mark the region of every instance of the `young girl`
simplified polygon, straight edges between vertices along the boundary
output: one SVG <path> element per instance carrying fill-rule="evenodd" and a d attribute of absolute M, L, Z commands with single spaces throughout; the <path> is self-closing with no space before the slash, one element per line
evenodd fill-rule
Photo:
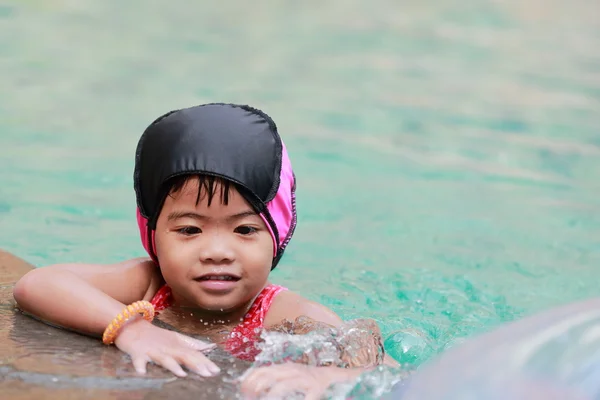
<path fill-rule="evenodd" d="M 157 119 L 145 131 L 139 141 L 135 161 L 134 184 L 138 208 L 137 217 L 142 243 L 150 257 L 131 260 L 111 265 L 73 264 L 54 265 L 30 271 L 14 287 L 14 297 L 21 309 L 45 321 L 86 334 L 102 337 L 105 344 L 113 344 L 130 355 L 135 369 L 144 374 L 147 362 L 154 362 L 182 377 L 187 375 L 182 366 L 202 376 L 218 375 L 220 369 L 202 353 L 215 346 L 151 324 L 155 313 L 185 333 L 203 334 L 235 356 L 252 361 L 258 352 L 256 345 L 259 331 L 302 316 L 336 327 L 343 322 L 332 311 L 268 281 L 268 275 L 278 264 L 294 232 L 296 223 L 295 178 L 286 149 L 271 118 L 259 110 L 246 106 L 226 104 L 209 104 L 170 112 Z M 296 365 L 260 368 L 246 378 L 243 387 L 250 394 L 294 390 L 311 381 L 313 388 L 356 376 L 361 371 L 327 367 L 309 367 Z M 385 363 L 396 365 L 389 357 Z"/>

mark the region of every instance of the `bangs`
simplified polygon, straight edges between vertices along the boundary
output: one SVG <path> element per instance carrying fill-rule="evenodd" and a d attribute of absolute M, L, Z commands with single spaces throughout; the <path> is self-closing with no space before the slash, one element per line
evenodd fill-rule
<path fill-rule="evenodd" d="M 187 174 L 181 176 L 175 177 L 167 182 L 168 190 L 168 196 L 173 197 L 181 192 L 187 186 L 190 190 L 194 187 L 190 185 L 196 185 L 196 205 L 206 198 L 209 207 L 216 196 L 220 198 L 221 204 L 228 205 L 230 190 L 237 190 L 241 195 L 245 197 L 243 193 L 237 185 L 227 180 L 222 178 L 204 174 Z"/>

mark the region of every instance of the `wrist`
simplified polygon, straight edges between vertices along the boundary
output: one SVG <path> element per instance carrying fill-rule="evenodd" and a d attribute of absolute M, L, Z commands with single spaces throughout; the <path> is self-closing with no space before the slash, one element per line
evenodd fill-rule
<path fill-rule="evenodd" d="M 140 316 L 135 316 L 126 322 L 120 329 L 117 335 L 114 340 L 114 344 L 118 347 L 127 342 L 131 340 L 135 340 L 139 339 L 142 331 L 148 325 L 152 324 Z"/>
<path fill-rule="evenodd" d="M 104 344 L 108 345 L 112 344 L 121 332 L 122 328 L 136 318 L 138 314 L 142 314 L 144 319 L 149 322 L 153 320 L 155 313 L 153 305 L 149 302 L 145 301 L 137 301 L 125 307 L 111 322 L 104 330 L 102 340 Z"/>

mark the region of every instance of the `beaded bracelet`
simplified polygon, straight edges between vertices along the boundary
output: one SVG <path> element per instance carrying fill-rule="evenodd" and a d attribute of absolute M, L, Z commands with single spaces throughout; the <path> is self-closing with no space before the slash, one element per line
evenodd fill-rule
<path fill-rule="evenodd" d="M 137 301 L 125 307 L 123 311 L 114 318 L 112 322 L 108 325 L 103 334 L 103 338 L 102 339 L 104 344 L 109 345 L 113 343 L 117 336 L 120 330 L 127 321 L 137 314 L 143 314 L 143 318 L 149 322 L 153 321 L 155 312 L 154 307 L 149 301 Z"/>

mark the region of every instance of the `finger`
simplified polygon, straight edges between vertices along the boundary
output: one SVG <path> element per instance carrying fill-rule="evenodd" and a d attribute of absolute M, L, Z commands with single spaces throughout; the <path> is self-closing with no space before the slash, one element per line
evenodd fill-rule
<path fill-rule="evenodd" d="M 240 379 L 241 380 L 240 387 L 241 392 L 247 395 L 257 395 L 263 388 L 265 382 L 270 375 L 272 379 L 276 378 L 268 373 L 273 369 L 270 367 L 259 367 L 261 368 L 252 369 L 248 370 Z"/>
<path fill-rule="evenodd" d="M 323 387 L 317 382 L 300 377 L 296 375 L 289 379 L 280 381 L 271 386 L 266 394 L 266 399 L 280 399 L 292 394 L 303 394 L 303 400 L 321 400 L 323 397 L 327 389 Z"/>
<path fill-rule="evenodd" d="M 265 391 L 269 387 L 265 383 L 267 380 L 269 367 L 263 367 L 254 370 L 250 370 L 245 373 L 241 378 L 240 387 L 240 392 L 246 396 L 252 397 L 257 397 L 261 392 Z"/>
<path fill-rule="evenodd" d="M 134 368 L 138 374 L 146 374 L 147 370 L 146 369 L 147 364 L 150 360 L 147 356 L 143 355 L 144 356 L 132 356 L 132 361 Z"/>
<path fill-rule="evenodd" d="M 155 363 L 160 365 L 174 374 L 179 377 L 186 377 L 187 373 L 183 370 L 181 366 L 172 356 L 165 354 L 161 354 L 154 356 L 150 356 Z"/>
<path fill-rule="evenodd" d="M 200 340 L 192 338 L 188 336 L 184 335 L 178 333 L 177 335 L 180 342 L 184 345 L 191 349 L 199 351 L 208 351 L 214 349 L 217 345 L 213 343 L 208 343 Z"/>
<path fill-rule="evenodd" d="M 284 398 L 288 395 L 299 393 L 303 394 L 309 390 L 308 381 L 299 379 L 298 380 L 297 376 L 292 378 L 279 381 L 273 384 L 269 387 L 265 393 L 265 397 L 268 399 L 280 399 Z"/>
<path fill-rule="evenodd" d="M 261 367 L 250 369 L 244 378 L 254 379 L 254 378 L 279 376 L 290 375 L 296 375 L 304 372 L 303 365 L 298 364 L 294 363 L 287 363 L 283 364 L 279 364 Z"/>
<path fill-rule="evenodd" d="M 241 381 L 258 379 L 264 375 L 270 376 L 273 374 L 280 373 L 288 368 L 286 364 L 280 364 L 276 365 L 271 365 L 267 366 L 255 367 L 248 369 L 240 378 Z"/>
<path fill-rule="evenodd" d="M 181 352 L 176 358 L 180 363 L 184 365 L 189 369 L 200 375 L 205 377 L 217 375 L 220 372 L 220 368 L 205 356 L 200 353 L 185 353 Z"/>
<path fill-rule="evenodd" d="M 251 372 L 242 381 L 240 388 L 242 392 L 247 395 L 252 395 L 256 396 L 269 390 L 269 387 L 278 382 L 288 380 L 298 376 L 299 372 L 296 368 L 288 367 L 284 365 L 278 365 L 276 366 L 272 366 L 259 368 Z"/>
<path fill-rule="evenodd" d="M 304 400 L 321 400 L 324 396 L 326 389 L 325 390 L 321 390 L 321 388 L 309 388 L 305 393 Z"/>

